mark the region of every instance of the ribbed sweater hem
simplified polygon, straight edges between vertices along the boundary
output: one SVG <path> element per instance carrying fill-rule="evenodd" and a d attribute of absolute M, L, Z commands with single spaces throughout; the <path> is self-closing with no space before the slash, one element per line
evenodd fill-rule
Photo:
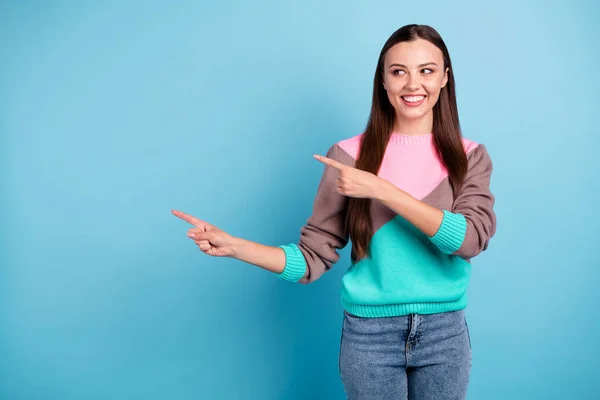
<path fill-rule="evenodd" d="M 437 313 L 461 310 L 467 307 L 467 296 L 466 294 L 457 301 L 443 302 L 415 303 L 379 305 L 354 304 L 342 299 L 342 306 L 348 313 L 356 316 L 368 318 L 386 317 L 401 316 L 411 314 L 433 314 Z"/>

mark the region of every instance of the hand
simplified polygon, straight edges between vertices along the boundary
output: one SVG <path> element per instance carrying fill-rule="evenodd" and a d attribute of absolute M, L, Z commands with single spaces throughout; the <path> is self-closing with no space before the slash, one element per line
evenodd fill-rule
<path fill-rule="evenodd" d="M 198 246 L 202 252 L 211 256 L 220 257 L 232 257 L 234 254 L 234 246 L 235 238 L 214 226 L 209 224 L 183 212 L 172 210 L 174 215 L 195 226 L 196 227 L 188 229 L 188 235 Z"/>
<path fill-rule="evenodd" d="M 385 181 L 376 175 L 341 163 L 332 159 L 318 155 L 314 155 L 315 159 L 338 170 L 339 174 L 336 187 L 337 192 L 348 197 L 378 199 Z"/>

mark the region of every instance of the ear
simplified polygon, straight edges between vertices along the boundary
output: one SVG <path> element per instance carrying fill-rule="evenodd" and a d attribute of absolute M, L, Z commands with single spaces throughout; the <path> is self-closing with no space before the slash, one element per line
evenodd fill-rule
<path fill-rule="evenodd" d="M 444 77 L 442 83 L 441 88 L 444 88 L 446 85 L 448 81 L 448 74 L 449 68 L 446 68 L 445 72 L 444 73 Z"/>

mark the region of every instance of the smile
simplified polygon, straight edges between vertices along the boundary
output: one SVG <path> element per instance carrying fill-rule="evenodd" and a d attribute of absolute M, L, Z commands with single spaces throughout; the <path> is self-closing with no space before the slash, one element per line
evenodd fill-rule
<path fill-rule="evenodd" d="M 405 104 L 409 106 L 417 106 L 423 103 L 426 97 L 427 96 L 421 95 L 417 95 L 419 96 L 401 96 L 402 99 Z"/>

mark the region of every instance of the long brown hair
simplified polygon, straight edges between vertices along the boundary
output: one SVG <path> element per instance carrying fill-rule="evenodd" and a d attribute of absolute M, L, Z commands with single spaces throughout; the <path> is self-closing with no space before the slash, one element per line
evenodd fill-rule
<path fill-rule="evenodd" d="M 394 32 L 386 42 L 380 53 L 374 78 L 372 107 L 366 129 L 361 140 L 360 150 L 356 163 L 356 168 L 376 174 L 379 172 L 386 148 L 394 128 L 395 111 L 388 98 L 383 86 L 384 58 L 390 48 L 401 42 L 423 39 L 429 41 L 442 51 L 444 63 L 443 70 L 449 69 L 447 83 L 440 93 L 439 98 L 433 109 L 433 140 L 438 156 L 448 171 L 451 184 L 455 195 L 463 183 L 467 170 L 467 159 L 463 147 L 456 100 L 454 76 L 449 53 L 445 44 L 438 32 L 430 26 L 411 24 L 403 27 Z M 350 198 L 346 222 L 353 245 L 353 251 L 359 260 L 369 255 L 369 244 L 372 237 L 371 199 L 357 198 Z"/>

